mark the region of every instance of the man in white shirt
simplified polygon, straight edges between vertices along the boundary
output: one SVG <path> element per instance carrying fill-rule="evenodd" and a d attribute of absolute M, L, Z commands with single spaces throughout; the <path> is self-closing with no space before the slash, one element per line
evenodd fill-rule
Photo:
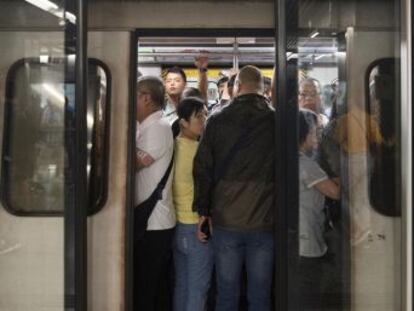
<path fill-rule="evenodd" d="M 149 218 L 147 228 L 143 238 L 137 238 L 134 247 L 135 261 L 134 272 L 135 270 L 134 282 L 135 294 L 134 309 L 150 311 L 161 310 L 169 310 L 170 293 L 168 291 L 168 267 L 171 254 L 171 243 L 176 222 L 171 189 L 172 175 L 171 172 L 161 197 L 157 202 Z M 137 87 L 137 95 L 138 103 L 137 107 L 136 164 L 136 171 L 135 178 L 136 182 L 135 201 L 136 208 L 141 203 L 150 197 L 166 172 L 173 155 L 173 138 L 170 125 L 163 117 L 164 97 L 165 93 L 163 83 L 159 78 L 147 76 L 139 79 Z"/>

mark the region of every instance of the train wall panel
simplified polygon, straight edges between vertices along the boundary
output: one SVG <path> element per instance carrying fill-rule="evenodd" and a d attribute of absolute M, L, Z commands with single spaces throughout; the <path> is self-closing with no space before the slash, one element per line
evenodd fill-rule
<path fill-rule="evenodd" d="M 207 1 L 199 2 L 171 1 L 162 1 L 158 2 L 144 1 L 139 3 L 123 2 L 114 4 L 105 2 L 101 3 L 91 3 L 89 9 L 89 26 L 93 28 L 190 28 L 273 28 L 274 21 L 273 14 L 274 10 L 273 1 L 259 2 L 244 1 L 230 2 Z"/>
<path fill-rule="evenodd" d="M 351 288 L 352 310 L 357 311 L 373 310 L 380 311 L 401 310 L 401 273 L 402 253 L 401 246 L 402 236 L 401 217 L 385 217 L 375 211 L 371 206 L 367 206 L 370 214 L 372 238 L 365 242 L 359 244 L 352 248 L 351 259 Z M 395 39 L 399 33 L 391 32 L 359 31 L 349 27 L 346 34 L 347 46 L 347 98 L 348 108 L 365 102 L 364 83 L 365 72 L 370 64 L 375 60 L 388 57 L 395 57 Z M 352 165 L 349 165 L 349 174 L 354 173 Z"/>
<path fill-rule="evenodd" d="M 96 58 L 102 61 L 108 66 L 112 78 L 111 101 L 110 137 L 108 189 L 108 199 L 102 210 L 88 219 L 88 311 L 114 311 L 123 310 L 124 300 L 124 276 L 125 228 L 126 186 L 126 165 L 129 98 L 130 32 L 110 32 L 90 32 L 88 36 L 88 57 Z"/>
<path fill-rule="evenodd" d="M 63 310 L 64 294 L 63 218 L 16 217 L 10 214 L 1 205 L 0 210 L 0 241 L 5 251 L 0 253 L 0 273 L 1 277 L 0 288 L 0 311 L 32 311 Z M 41 48 L 49 48 L 52 55 L 58 56 L 59 52 L 53 52 L 53 48 L 64 44 L 63 32 L 9 32 L 0 32 L 0 88 L 0 144 L 2 144 L 3 132 L 5 89 L 6 75 L 11 65 L 19 59 L 23 58 L 39 56 Z"/>

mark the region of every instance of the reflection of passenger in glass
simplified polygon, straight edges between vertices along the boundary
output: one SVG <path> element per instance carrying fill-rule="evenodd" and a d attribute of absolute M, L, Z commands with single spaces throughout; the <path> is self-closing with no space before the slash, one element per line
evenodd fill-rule
<path fill-rule="evenodd" d="M 328 259 L 328 247 L 324 237 L 324 226 L 325 222 L 324 205 L 325 196 L 334 199 L 339 199 L 340 195 L 340 188 L 337 180 L 330 179 L 313 158 L 312 154 L 318 145 L 317 138 L 318 117 L 315 113 L 309 110 L 299 110 L 299 178 L 300 190 L 299 227 L 299 253 L 300 257 L 299 262 L 300 292 L 301 300 L 306 308 L 306 310 L 321 310 L 322 306 L 323 288 L 322 282 L 324 269 L 324 264 Z"/>
<path fill-rule="evenodd" d="M 342 152 L 347 160 L 345 164 L 346 175 L 348 179 L 347 187 L 343 189 L 346 193 L 345 199 L 349 200 L 349 207 L 351 222 L 351 242 L 354 246 L 369 236 L 371 229 L 371 207 L 368 194 L 368 188 L 371 171 L 369 166 L 370 160 L 370 154 L 369 149 L 371 144 L 378 144 L 382 142 L 382 136 L 376 118 L 365 110 L 365 105 L 361 104 L 353 104 L 348 109 L 347 113 L 338 118 L 334 136 L 336 141 L 340 146 Z"/>

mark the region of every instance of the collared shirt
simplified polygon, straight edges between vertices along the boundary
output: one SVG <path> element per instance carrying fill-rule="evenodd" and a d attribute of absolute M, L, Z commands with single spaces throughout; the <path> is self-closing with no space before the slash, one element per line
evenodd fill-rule
<path fill-rule="evenodd" d="M 176 110 L 176 106 L 168 99 L 166 101 L 165 107 L 163 111 L 163 119 L 167 120 L 170 126 L 175 122 L 178 118 Z"/>
<path fill-rule="evenodd" d="M 150 166 L 143 168 L 136 172 L 135 177 L 136 182 L 135 201 L 136 205 L 147 199 L 152 193 L 164 175 L 170 163 L 173 153 L 173 139 L 170 125 L 164 120 L 162 111 L 157 111 L 150 115 L 141 123 L 137 123 L 136 145 L 138 149 L 148 154 L 154 161 Z M 148 225 L 147 230 L 163 230 L 173 228 L 176 222 L 172 196 L 172 184 L 173 174 L 171 172 L 162 194 L 162 199 L 158 201 L 148 221 Z"/>
<path fill-rule="evenodd" d="M 220 99 L 218 103 L 211 107 L 210 115 L 220 112 L 221 110 L 229 104 L 231 100 L 224 99 Z"/>

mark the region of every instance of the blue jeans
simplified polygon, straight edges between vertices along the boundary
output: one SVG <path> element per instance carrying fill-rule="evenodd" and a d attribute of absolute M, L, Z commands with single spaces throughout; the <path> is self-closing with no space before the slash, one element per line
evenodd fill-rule
<path fill-rule="evenodd" d="M 215 311 L 239 311 L 240 288 L 241 272 L 244 263 L 246 267 L 247 277 L 247 289 L 248 311 L 271 311 L 271 289 L 273 276 L 274 256 L 274 245 L 273 232 L 266 231 L 258 232 L 237 232 L 214 228 L 212 238 L 217 279 L 217 299 Z"/>
<path fill-rule="evenodd" d="M 204 311 L 206 304 L 207 294 L 211 281 L 211 276 L 213 264 L 213 257 L 212 248 L 209 241 L 206 245 L 199 241 L 196 236 L 197 228 L 197 224 L 187 224 L 177 223 L 174 241 L 174 256 L 175 274 L 174 311 Z"/>

